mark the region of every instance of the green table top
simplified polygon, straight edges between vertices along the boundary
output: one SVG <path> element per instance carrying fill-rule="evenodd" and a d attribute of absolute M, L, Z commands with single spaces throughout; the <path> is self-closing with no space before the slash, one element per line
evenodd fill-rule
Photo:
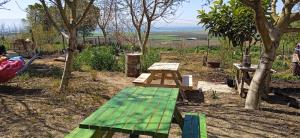
<path fill-rule="evenodd" d="M 88 117 L 82 122 L 81 122 L 79 127 L 82 128 L 97 129 L 107 131 L 119 132 L 133 134 L 148 135 L 156 137 L 167 137 L 170 129 L 174 111 L 175 109 L 177 97 L 179 93 L 179 88 L 137 87 L 129 87 L 124 89 L 115 96 L 105 104 L 98 109 Z"/>

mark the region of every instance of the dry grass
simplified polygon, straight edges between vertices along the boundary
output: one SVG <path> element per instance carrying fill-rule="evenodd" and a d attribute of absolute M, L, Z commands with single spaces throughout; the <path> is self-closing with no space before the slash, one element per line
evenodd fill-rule
<path fill-rule="evenodd" d="M 29 73 L 19 77 L 6 84 L 0 86 L 0 109 L 1 113 L 0 120 L 0 137 L 62 137 L 76 127 L 80 122 L 113 96 L 121 89 L 130 85 L 133 78 L 126 78 L 123 73 L 113 72 L 74 72 L 73 75 L 69 92 L 62 94 L 56 92 L 60 81 L 59 70 L 62 66 L 62 63 L 56 62 L 52 62 L 52 58 L 47 58 L 37 61 Z M 186 112 L 204 112 L 207 116 L 208 133 L 210 137 L 300 137 L 300 114 L 299 109 L 290 108 L 283 104 L 272 104 L 265 102 L 262 103 L 261 110 L 255 111 L 248 111 L 243 108 L 244 102 L 237 94 L 231 93 L 217 93 L 218 99 L 211 98 L 211 93 L 204 93 L 205 102 L 201 104 L 178 105 L 183 114 Z M 180 58 L 178 54 L 166 54 L 162 56 L 162 61 L 181 62 L 181 72 L 184 74 L 192 74 L 196 84 L 196 80 L 219 81 L 223 81 L 225 74 L 223 71 L 210 69 L 202 66 L 202 56 L 198 54 L 188 54 Z M 179 128 L 176 124 L 172 124 L 172 128 L 170 134 L 170 138 L 180 137 L 181 133 Z M 124 135 L 118 135 L 114 137 L 124 137 Z"/>

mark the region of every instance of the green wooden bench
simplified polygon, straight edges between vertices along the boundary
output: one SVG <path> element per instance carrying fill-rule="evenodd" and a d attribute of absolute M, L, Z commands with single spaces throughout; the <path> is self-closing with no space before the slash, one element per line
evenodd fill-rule
<path fill-rule="evenodd" d="M 191 113 L 187 113 L 184 118 L 184 125 L 183 129 L 182 138 L 207 138 L 206 123 L 206 118 L 205 114 L 201 113 L 203 114 Z"/>
<path fill-rule="evenodd" d="M 80 128 L 78 127 L 76 128 L 63 138 L 98 138 L 105 137 L 103 136 L 110 138 L 108 137 L 112 137 L 114 133 L 109 131 L 99 131 L 98 129 L 98 131 L 94 129 L 90 129 Z"/>
<path fill-rule="evenodd" d="M 97 130 L 89 129 L 85 129 L 77 127 L 78 128 L 76 128 L 71 132 L 69 133 L 71 134 L 66 135 L 65 138 L 89 138 L 93 137 L 96 131 Z"/>

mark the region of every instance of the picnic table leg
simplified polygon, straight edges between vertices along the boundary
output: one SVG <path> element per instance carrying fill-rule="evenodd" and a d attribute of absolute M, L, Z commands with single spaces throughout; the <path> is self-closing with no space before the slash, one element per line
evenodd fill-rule
<path fill-rule="evenodd" d="M 181 86 L 182 86 L 181 80 L 180 82 L 179 80 L 179 76 L 177 76 L 177 74 L 173 72 L 172 74 L 175 82 L 178 87 L 180 88 L 180 92 L 181 96 L 182 97 L 184 102 L 187 102 L 187 99 L 185 94 L 184 93 L 184 88 L 183 90 Z"/>
<path fill-rule="evenodd" d="M 244 88 L 245 75 L 246 77 L 244 70 L 242 73 L 243 75 L 242 76 L 240 90 L 240 94 L 239 92 L 240 96 L 240 97 L 245 98 L 246 96 Z"/>
<path fill-rule="evenodd" d="M 179 80 L 182 82 L 182 78 L 180 72 L 178 71 L 176 71 L 176 74 Z"/>
<path fill-rule="evenodd" d="M 153 80 L 155 77 L 156 72 L 155 74 L 155 72 L 151 72 L 151 74 L 147 81 L 146 80 L 146 84 L 150 84 Z"/>
<path fill-rule="evenodd" d="M 112 138 L 112 137 L 114 134 L 115 133 L 111 131 L 107 131 L 97 130 L 95 134 L 94 133 L 93 138 Z"/>
<path fill-rule="evenodd" d="M 183 118 L 178 108 L 176 106 L 175 108 L 173 117 L 177 124 L 180 126 L 181 130 L 183 130 Z"/>
<path fill-rule="evenodd" d="M 235 81 L 236 83 L 235 88 L 237 91 L 239 86 L 240 80 L 239 81 L 240 78 L 239 73 L 241 72 L 237 69 L 236 72 Z"/>
<path fill-rule="evenodd" d="M 133 138 L 139 138 L 139 135 L 137 134 L 130 134 L 130 136 L 128 137 Z"/>
<path fill-rule="evenodd" d="M 166 73 L 162 73 L 161 82 L 160 84 L 163 85 L 164 85 L 164 84 Z"/>

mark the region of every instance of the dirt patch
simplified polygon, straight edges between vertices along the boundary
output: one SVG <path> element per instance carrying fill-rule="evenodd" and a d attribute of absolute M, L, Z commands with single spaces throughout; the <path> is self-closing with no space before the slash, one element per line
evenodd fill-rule
<path fill-rule="evenodd" d="M 89 72 L 73 72 L 68 93 L 61 94 L 57 92 L 60 81 L 59 73 L 62 69 L 63 63 L 52 63 L 52 58 L 38 59 L 29 71 L 5 84 L 0 84 L 0 109 L 1 113 L 0 120 L 0 138 L 13 137 L 62 137 L 78 126 L 78 124 L 117 93 L 119 91 L 125 87 L 130 86 L 133 78 L 126 78 L 123 73 L 113 72 L 97 72 L 95 80 L 94 75 Z M 183 116 L 185 112 L 204 112 L 207 116 L 207 126 L 209 137 L 300 137 L 300 113 L 298 109 L 292 108 L 280 103 L 263 102 L 260 110 L 254 111 L 244 110 L 244 101 L 237 94 L 231 93 L 214 93 L 206 92 L 204 95 L 204 103 L 183 105 L 178 105 Z M 194 75 L 194 85 L 199 80 L 204 80 L 213 82 L 222 80 L 225 75 L 224 71 L 219 71 L 207 68 L 201 66 L 201 56 L 194 54 L 189 54 L 182 58 L 175 54 L 169 56 L 163 57 L 162 61 L 177 61 L 181 63 L 181 70 L 182 74 L 190 74 Z M 181 131 L 177 124 L 172 124 L 169 138 L 181 137 Z M 127 135 L 120 134 L 114 137 L 126 137 Z M 199 95 L 193 95 L 189 97 L 196 97 Z"/>

